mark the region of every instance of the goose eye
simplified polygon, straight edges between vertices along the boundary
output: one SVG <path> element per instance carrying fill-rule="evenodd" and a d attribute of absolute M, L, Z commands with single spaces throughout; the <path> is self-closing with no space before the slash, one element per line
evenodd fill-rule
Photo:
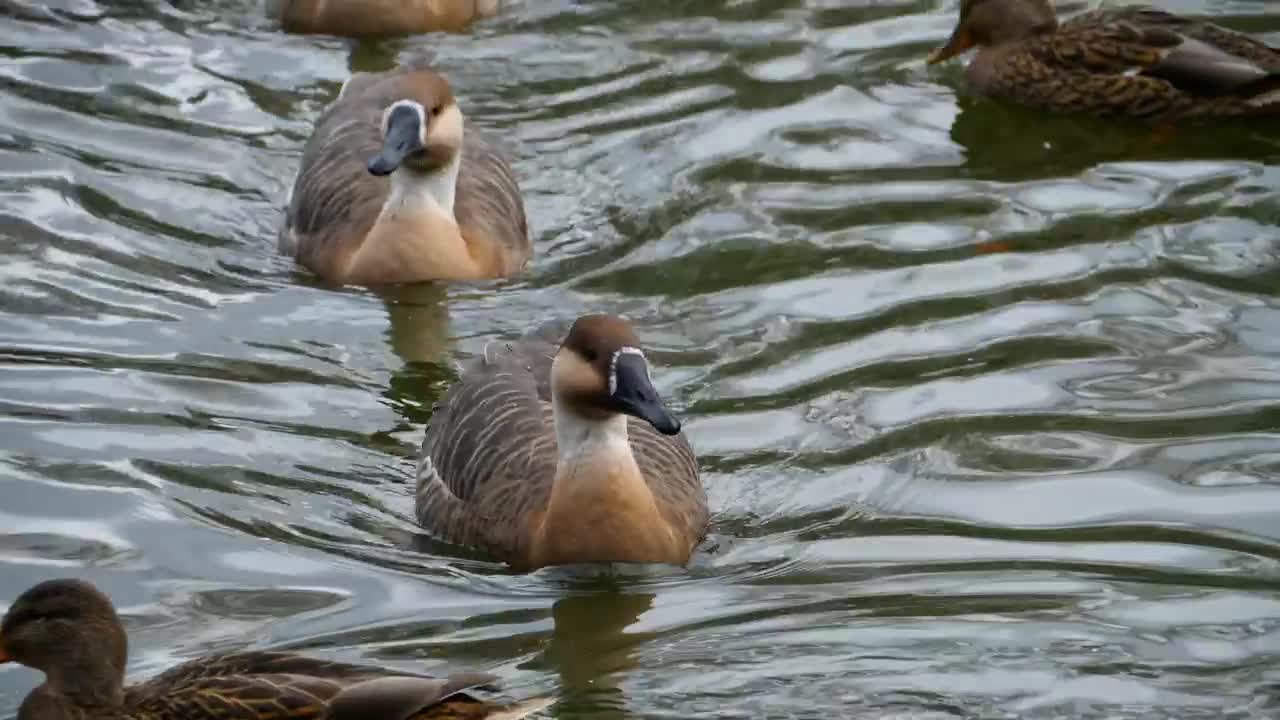
<path fill-rule="evenodd" d="M 438 117 L 442 111 L 442 106 L 438 105 L 434 105 L 431 109 L 431 115 L 434 117 Z"/>
<path fill-rule="evenodd" d="M 589 363 L 594 363 L 598 358 L 598 353 L 593 349 L 583 349 L 581 354 L 585 361 Z"/>

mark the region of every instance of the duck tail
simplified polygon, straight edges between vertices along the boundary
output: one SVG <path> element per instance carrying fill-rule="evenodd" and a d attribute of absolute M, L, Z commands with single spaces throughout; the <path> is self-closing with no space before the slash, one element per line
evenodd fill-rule
<path fill-rule="evenodd" d="M 1244 89 L 1245 101 L 1247 105 L 1265 113 L 1280 113 L 1280 71 L 1275 71 L 1270 73 L 1265 77 L 1251 84 Z"/>

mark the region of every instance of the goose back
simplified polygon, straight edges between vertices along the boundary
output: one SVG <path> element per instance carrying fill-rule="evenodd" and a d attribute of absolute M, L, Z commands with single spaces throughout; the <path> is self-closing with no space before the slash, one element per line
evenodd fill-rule
<path fill-rule="evenodd" d="M 368 162 L 382 147 L 381 118 L 386 107 L 399 100 L 429 96 L 441 77 L 423 67 L 408 67 L 381 73 L 356 73 L 345 83 L 337 100 L 321 115 L 305 147 L 280 236 L 280 251 L 293 255 L 298 262 L 326 279 L 341 280 L 342 268 L 371 233 L 390 194 L 390 176 L 375 176 L 368 171 Z M 464 241 L 497 248 L 494 256 L 511 258 L 516 267 L 504 268 L 508 273 L 521 269 L 532 251 L 521 193 L 511 168 L 497 148 L 470 120 L 466 120 L 454 202 L 454 216 Z M 424 277 L 417 280 L 448 279 Z"/>
<path fill-rule="evenodd" d="M 529 567 L 532 540 L 538 520 L 548 504 L 557 468 L 558 457 L 551 398 L 551 367 L 560 342 L 567 332 L 567 324 L 551 322 L 534 329 L 515 343 L 493 342 L 435 407 L 426 430 L 417 477 L 416 515 L 420 524 L 442 539 L 457 544 L 482 549 L 520 569 Z M 628 416 L 627 427 L 632 454 L 664 520 L 692 547 L 702 538 L 710 516 L 694 453 L 684 434 L 665 436 L 645 422 Z"/>

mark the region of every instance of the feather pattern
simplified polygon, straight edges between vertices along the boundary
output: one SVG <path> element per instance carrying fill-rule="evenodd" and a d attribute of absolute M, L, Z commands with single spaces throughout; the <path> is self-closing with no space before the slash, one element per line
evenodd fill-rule
<path fill-rule="evenodd" d="M 565 324 L 554 321 L 535 329 L 514 343 L 494 342 L 487 345 L 482 356 L 434 409 L 425 434 L 417 478 L 416 514 L 420 524 L 447 541 L 488 551 L 518 567 L 527 567 L 536 520 L 548 505 L 556 475 L 558 454 L 553 412 L 550 377 L 558 340 L 564 337 Z M 703 537 L 709 515 L 694 453 L 683 433 L 672 436 L 662 435 L 646 422 L 628 416 L 627 431 L 632 454 L 664 520 L 692 546 Z"/>

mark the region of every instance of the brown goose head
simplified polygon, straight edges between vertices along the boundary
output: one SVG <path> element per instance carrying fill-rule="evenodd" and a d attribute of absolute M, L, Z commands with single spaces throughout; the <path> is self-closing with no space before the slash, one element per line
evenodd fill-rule
<path fill-rule="evenodd" d="M 1051 0 L 962 0 L 958 24 L 945 45 L 935 50 L 928 58 L 928 63 L 932 64 L 946 60 L 962 53 L 973 47 L 994 46 L 1023 39 L 1047 32 L 1053 32 L 1057 27 L 1057 20 Z"/>
<path fill-rule="evenodd" d="M 431 73 L 416 77 L 412 87 L 406 88 L 408 96 L 390 104 L 383 112 L 381 126 L 383 141 L 381 150 L 368 161 L 368 170 L 372 175 L 385 176 L 401 168 L 420 173 L 429 174 L 440 170 L 456 158 L 462 147 L 463 117 L 454 99 L 448 82 L 441 76 Z"/>
<path fill-rule="evenodd" d="M 632 328 L 625 320 L 612 315 L 585 315 L 576 320 L 556 356 L 552 372 L 552 391 L 559 406 L 584 418 L 592 420 L 606 420 L 619 414 L 631 415 L 647 422 L 664 435 L 674 435 L 680 432 L 680 423 L 669 413 L 651 382 L 648 363 Z"/>
<path fill-rule="evenodd" d="M 76 579 L 56 579 L 40 583 L 27 590 L 14 601 L 0 623 L 0 662 L 13 661 L 44 672 L 49 686 L 78 703 L 111 706 L 123 701 L 122 689 L 127 653 L 127 636 L 109 599 L 91 584 Z"/>

